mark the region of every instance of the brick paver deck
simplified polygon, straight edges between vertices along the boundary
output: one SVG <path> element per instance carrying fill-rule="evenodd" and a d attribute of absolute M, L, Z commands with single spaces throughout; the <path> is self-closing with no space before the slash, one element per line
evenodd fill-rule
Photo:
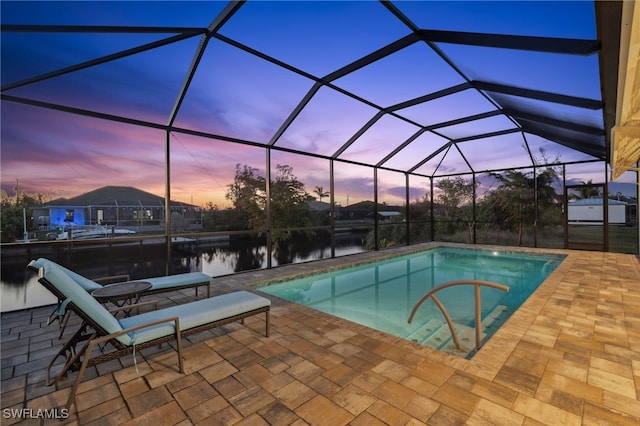
<path fill-rule="evenodd" d="M 68 419 L 41 421 L 46 424 L 261 425 L 427 425 L 507 425 L 640 424 L 640 268 L 635 255 L 555 250 L 569 255 L 564 262 L 470 361 L 458 358 L 297 305 L 273 297 L 271 338 L 264 337 L 264 316 L 251 317 L 244 325 L 233 324 L 185 338 L 185 374 L 178 373 L 176 352 L 167 347 L 149 348 L 136 356 L 140 377 L 136 376 L 132 355 L 88 369 Z M 32 409 L 31 416 L 40 410 L 61 406 L 66 401 L 75 373 L 58 386 L 45 386 L 46 365 L 63 341 L 57 339 L 57 325 L 45 326 L 50 307 L 2 314 L 2 424 L 41 424 L 39 420 L 26 421 L 11 417 L 6 409 Z M 214 280 L 213 295 L 271 280 L 418 249 L 413 247 L 241 274 Z M 193 298 L 193 291 L 162 297 L 161 304 L 183 303 Z"/>

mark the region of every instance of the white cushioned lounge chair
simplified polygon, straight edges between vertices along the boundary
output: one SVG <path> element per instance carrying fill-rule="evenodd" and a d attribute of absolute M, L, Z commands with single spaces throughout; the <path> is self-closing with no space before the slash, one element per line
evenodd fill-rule
<path fill-rule="evenodd" d="M 192 272 L 173 275 L 140 279 L 151 284 L 151 288 L 142 294 L 147 295 L 184 289 L 195 288 L 197 298 L 199 287 L 206 287 L 207 298 L 210 297 L 210 287 L 211 277 L 201 272 Z M 87 278 L 53 261 L 46 258 L 40 258 L 30 262 L 27 266 L 28 269 L 38 272 L 41 267 L 47 263 L 54 264 L 63 271 L 81 287 L 89 293 L 104 286 L 99 282 L 101 281 L 118 284 L 122 281 L 129 281 L 129 275 L 119 275 L 111 277 L 105 277 L 93 280 Z M 58 320 L 60 325 L 60 339 L 63 334 L 69 319 L 69 311 L 60 310 L 60 299 L 58 305 L 51 314 L 49 319 L 49 323 Z"/>
<path fill-rule="evenodd" d="M 271 300 L 247 291 L 237 291 L 120 319 L 115 318 L 113 311 L 108 310 L 77 283 L 67 270 L 53 263 L 44 263 L 39 269 L 39 282 L 61 299 L 63 308 L 75 312 L 83 321 L 80 327 L 53 358 L 48 367 L 48 385 L 55 383 L 71 371 L 80 370 L 66 405 L 68 410 L 75 400 L 75 395 L 86 368 L 133 352 L 135 362 L 135 351 L 175 339 L 177 343 L 179 370 L 183 373 L 182 337 L 215 327 L 237 321 L 244 322 L 244 318 L 265 312 L 265 335 L 269 337 Z M 51 368 L 59 357 L 66 357 L 62 370 L 51 381 Z M 93 353 L 97 345 L 101 345 L 102 349 Z"/>

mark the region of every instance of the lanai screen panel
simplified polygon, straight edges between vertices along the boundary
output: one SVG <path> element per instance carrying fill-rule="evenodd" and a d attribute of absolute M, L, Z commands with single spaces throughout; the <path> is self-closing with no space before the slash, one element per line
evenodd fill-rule
<path fill-rule="evenodd" d="M 492 2 L 464 1 L 454 2 L 443 0 L 437 1 L 394 2 L 395 6 L 410 18 L 418 27 L 438 30 L 500 34 L 507 35 L 536 36 L 570 38 L 596 38 L 594 8 L 593 2 L 558 1 L 550 2 Z"/>
<path fill-rule="evenodd" d="M 421 42 L 416 42 L 383 58 L 348 74 L 336 80 L 334 84 L 381 107 L 389 107 L 420 96 L 425 95 L 463 83 L 464 79 L 457 73 L 427 45 Z"/>
<path fill-rule="evenodd" d="M 529 166 L 532 162 L 530 153 L 521 132 L 486 138 L 477 139 L 458 144 L 458 147 L 468 160 L 473 170 L 477 172 L 489 170 L 504 169 L 515 167 L 522 167 Z M 503 153 L 499 157 L 494 154 L 495 151 Z M 534 153 L 539 156 L 538 152 Z"/>
<path fill-rule="evenodd" d="M 290 72 L 279 66 L 217 39 L 211 39 L 208 44 L 181 106 L 175 124 L 181 127 L 263 144 L 267 144 L 299 100 L 313 85 L 312 81 L 300 75 Z"/>
<path fill-rule="evenodd" d="M 428 128 L 435 127 L 460 118 L 469 117 L 497 110 L 497 108 L 494 104 L 475 89 L 463 89 L 447 95 L 440 95 L 440 91 L 431 93 L 431 99 L 427 100 L 396 110 L 397 114 L 422 125 Z"/>
<path fill-rule="evenodd" d="M 257 1 L 245 3 L 220 30 L 221 34 L 273 58 L 317 77 L 322 77 L 406 35 L 408 31 L 404 25 L 396 19 L 378 2 L 334 2 L 272 1 L 268 2 Z"/>
<path fill-rule="evenodd" d="M 432 132 L 425 131 L 416 135 L 412 135 L 412 139 L 405 141 L 406 145 L 386 161 L 381 163 L 383 166 L 399 170 L 409 170 L 415 168 L 424 157 L 425 153 L 436 152 L 448 144 L 448 140 Z"/>
<path fill-rule="evenodd" d="M 166 121 L 181 86 L 191 56 L 189 52 L 197 46 L 197 40 L 193 38 L 98 64 L 69 73 L 62 74 L 10 90 L 12 95 L 82 110 L 162 124 Z M 94 45 L 111 44 L 113 37 L 117 39 L 118 48 L 124 47 L 120 43 L 125 35 L 118 35 L 109 34 L 97 37 L 91 33 L 82 46 L 91 51 Z M 167 63 L 166 57 L 175 58 Z M 56 51 L 62 47 L 49 47 Z M 136 41 L 135 47 L 141 45 Z"/>
<path fill-rule="evenodd" d="M 378 120 L 350 145 L 338 158 L 356 161 L 362 161 L 368 164 L 376 164 L 382 160 L 403 142 L 408 139 L 420 129 L 417 126 L 395 117 L 388 115 L 384 115 Z"/>
<path fill-rule="evenodd" d="M 329 157 L 348 141 L 376 114 L 376 110 L 370 106 L 335 90 L 327 87 L 321 87 L 300 112 L 292 123 L 277 141 L 275 146 L 299 150 L 313 154 L 323 155 Z"/>

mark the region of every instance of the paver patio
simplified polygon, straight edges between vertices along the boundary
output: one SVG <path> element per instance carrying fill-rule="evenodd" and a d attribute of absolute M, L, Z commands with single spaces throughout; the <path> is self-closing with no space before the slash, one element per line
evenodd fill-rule
<path fill-rule="evenodd" d="M 640 425 L 640 267 L 637 256 L 624 254 L 555 250 L 542 250 L 569 254 L 558 268 L 470 361 L 455 357 L 320 312 L 273 297 L 271 337 L 264 337 L 264 316 L 250 317 L 244 325 L 232 324 L 185 338 L 185 374 L 178 373 L 176 353 L 167 344 L 137 353 L 138 378 L 132 355 L 88 369 L 68 419 L 62 421 L 13 418 L 7 409 L 30 409 L 33 417 L 39 410 L 62 406 L 68 397 L 75 373 L 57 386 L 45 386 L 46 366 L 61 344 L 56 325 L 45 326 L 51 306 L 2 314 L 2 424 L 134 424 L 343 425 L 468 424 L 472 425 L 599 424 Z M 421 249 L 422 245 L 216 278 L 212 285 L 212 295 L 268 281 Z M 194 297 L 192 290 L 162 296 L 160 306 L 186 302 Z M 75 327 L 69 326 L 63 340 Z"/>

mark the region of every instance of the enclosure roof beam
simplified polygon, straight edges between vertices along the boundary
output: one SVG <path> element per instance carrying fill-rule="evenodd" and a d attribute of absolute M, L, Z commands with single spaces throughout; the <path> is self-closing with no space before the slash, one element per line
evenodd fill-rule
<path fill-rule="evenodd" d="M 446 96 L 454 94 L 472 88 L 472 85 L 468 83 L 463 83 L 458 85 L 454 86 L 435 92 L 406 101 L 393 105 L 386 109 L 390 111 L 395 111 L 440 98 Z"/>
<path fill-rule="evenodd" d="M 586 154 L 604 160 L 606 154 L 602 144 L 590 142 L 583 139 L 578 139 L 555 133 L 544 128 L 535 125 L 535 123 L 527 122 L 529 123 L 522 123 L 522 130 L 528 133 L 533 134 Z"/>
<path fill-rule="evenodd" d="M 437 30 L 423 29 L 418 31 L 421 39 L 427 42 L 435 42 L 468 45 L 474 46 L 509 49 L 565 54 L 586 55 L 597 53 L 600 48 L 600 42 L 597 40 L 575 39 L 548 37 L 542 37 L 511 35 L 491 34 L 483 33 Z"/>
<path fill-rule="evenodd" d="M 517 119 L 521 119 L 533 121 L 552 126 L 566 129 L 595 136 L 604 136 L 605 133 L 603 129 L 596 127 L 561 120 L 528 112 L 510 108 L 505 108 L 503 111 L 507 114 Z"/>
<path fill-rule="evenodd" d="M 603 103 L 598 100 L 578 97 L 543 91 L 529 89 L 506 85 L 474 80 L 469 84 L 477 89 L 492 92 L 538 100 L 562 104 L 582 108 L 595 110 L 602 109 Z"/>

